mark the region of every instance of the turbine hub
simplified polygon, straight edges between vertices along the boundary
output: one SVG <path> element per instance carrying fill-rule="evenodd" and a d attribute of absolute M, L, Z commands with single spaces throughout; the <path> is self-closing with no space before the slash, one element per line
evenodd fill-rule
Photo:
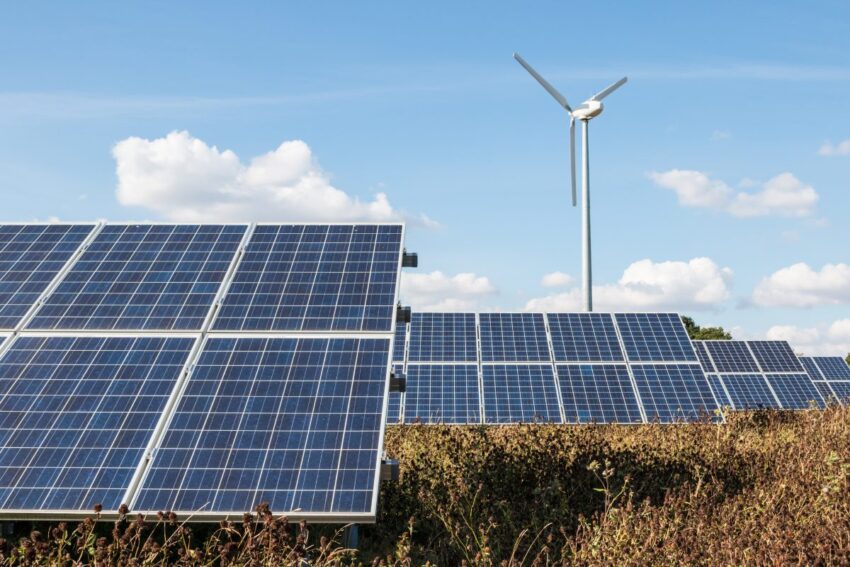
<path fill-rule="evenodd" d="M 572 113 L 575 119 L 587 121 L 599 115 L 603 111 L 604 107 L 601 101 L 589 100 L 583 103 L 577 108 Z"/>

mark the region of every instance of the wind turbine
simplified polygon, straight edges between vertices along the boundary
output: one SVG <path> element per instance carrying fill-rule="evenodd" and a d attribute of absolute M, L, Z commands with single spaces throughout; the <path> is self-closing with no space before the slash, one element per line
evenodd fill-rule
<path fill-rule="evenodd" d="M 622 78 L 591 97 L 575 109 L 571 107 L 564 96 L 559 92 L 528 64 L 518 53 L 514 53 L 514 57 L 540 84 L 570 115 L 570 143 L 571 165 L 572 201 L 573 206 L 577 205 L 576 184 L 575 149 L 575 121 L 579 119 L 582 123 L 582 253 L 583 297 L 584 311 L 592 312 L 591 242 L 590 227 L 589 161 L 588 128 L 589 121 L 599 115 L 604 110 L 602 100 L 628 81 L 626 76 Z"/>

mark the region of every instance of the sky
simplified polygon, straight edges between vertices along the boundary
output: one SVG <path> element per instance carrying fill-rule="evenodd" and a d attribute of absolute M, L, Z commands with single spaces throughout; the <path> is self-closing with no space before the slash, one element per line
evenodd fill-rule
<path fill-rule="evenodd" d="M 581 269 L 580 211 L 569 200 L 568 114 L 510 57 L 517 51 L 576 105 L 625 74 L 630 82 L 605 100 L 605 110 L 590 126 L 595 310 L 678 311 L 705 325 L 722 325 L 739 338 L 788 339 L 801 354 L 846 354 L 850 349 L 850 64 L 850 6 L 842 2 L 719 2 L 529 2 L 347 2 L 275 3 L 159 2 L 15 3 L 6 6 L 0 24 L 0 180 L 3 220 L 324 221 L 406 221 L 406 248 L 419 254 L 419 269 L 404 271 L 401 299 L 418 310 L 579 310 Z"/>

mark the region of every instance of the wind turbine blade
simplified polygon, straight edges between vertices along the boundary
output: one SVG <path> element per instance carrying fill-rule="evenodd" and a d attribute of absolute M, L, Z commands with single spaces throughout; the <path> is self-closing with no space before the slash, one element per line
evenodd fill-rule
<path fill-rule="evenodd" d="M 574 207 L 577 205 L 576 172 L 575 145 L 575 120 L 571 115 L 570 122 L 570 143 L 571 161 L 572 203 Z"/>
<path fill-rule="evenodd" d="M 517 53 L 514 53 L 514 57 L 518 63 L 524 67 L 528 73 L 532 75 L 545 90 L 563 107 L 568 111 L 573 112 L 565 97 L 560 93 L 538 73 Z"/>
<path fill-rule="evenodd" d="M 598 93 L 592 96 L 590 100 L 600 101 L 609 95 L 620 87 L 628 81 L 627 77 L 623 77 L 623 78 L 619 80 L 611 85 L 607 87 Z"/>

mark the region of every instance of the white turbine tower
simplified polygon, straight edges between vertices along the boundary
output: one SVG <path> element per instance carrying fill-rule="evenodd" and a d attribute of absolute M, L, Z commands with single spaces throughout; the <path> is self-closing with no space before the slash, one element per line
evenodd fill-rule
<path fill-rule="evenodd" d="M 583 253 L 582 257 L 583 297 L 584 309 L 588 312 L 592 311 L 591 243 L 590 226 L 589 159 L 588 130 L 588 124 L 591 119 L 599 115 L 603 110 L 602 100 L 628 81 L 626 76 L 591 97 L 575 109 L 571 107 L 564 96 L 560 93 L 527 63 L 518 53 L 514 53 L 514 57 L 570 115 L 570 141 L 571 163 L 572 198 L 573 207 L 577 205 L 576 186 L 575 147 L 575 120 L 580 120 L 582 124 L 582 174 L 582 235 Z"/>

